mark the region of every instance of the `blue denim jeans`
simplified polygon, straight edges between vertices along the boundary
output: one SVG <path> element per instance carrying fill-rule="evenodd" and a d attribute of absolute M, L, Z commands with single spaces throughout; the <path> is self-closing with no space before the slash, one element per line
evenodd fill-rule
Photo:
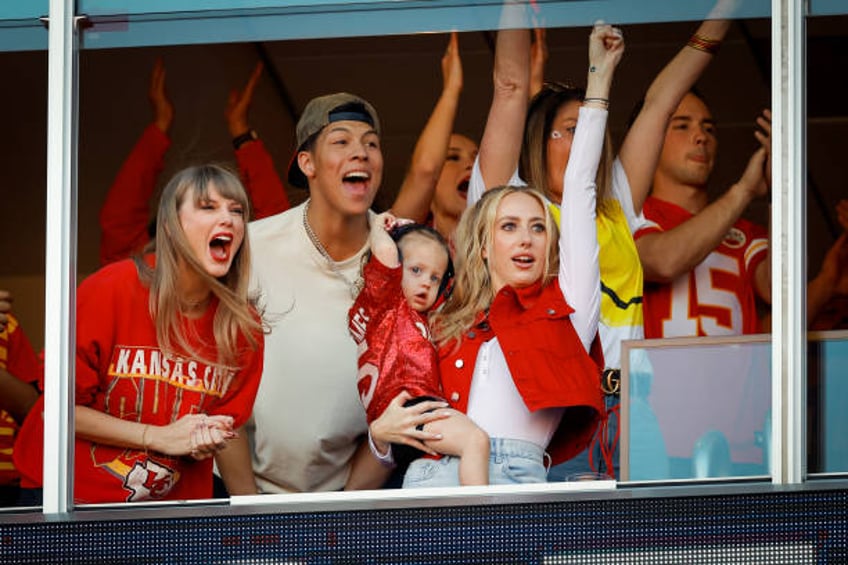
<path fill-rule="evenodd" d="M 543 449 L 537 445 L 526 441 L 502 438 L 491 438 L 490 445 L 489 484 L 509 484 L 538 483 L 546 481 L 547 469 L 545 463 L 547 456 Z M 404 477 L 403 488 L 442 487 L 459 486 L 459 457 L 444 456 L 439 459 L 420 458 L 412 462 Z"/>

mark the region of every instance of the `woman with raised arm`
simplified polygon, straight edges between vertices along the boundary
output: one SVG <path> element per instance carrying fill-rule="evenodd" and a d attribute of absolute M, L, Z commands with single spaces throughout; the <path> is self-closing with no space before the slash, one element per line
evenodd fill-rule
<path fill-rule="evenodd" d="M 642 307 L 643 272 L 632 234 L 645 223 L 641 212 L 662 147 L 667 122 L 680 101 L 707 66 L 730 25 L 728 20 L 710 20 L 703 23 L 690 41 L 653 81 L 641 109 L 625 139 L 618 159 L 614 159 L 608 139 L 598 172 L 598 202 L 597 217 L 602 293 L 599 329 L 606 367 L 602 380 L 612 424 L 603 423 L 593 449 L 554 471 L 552 478 L 558 479 L 570 474 L 593 471 L 615 476 L 618 470 L 616 411 L 618 405 L 621 340 L 644 338 Z M 521 96 L 508 97 L 509 92 L 522 90 L 529 77 L 520 65 L 530 47 L 529 37 L 522 37 L 519 47 L 506 52 L 507 59 L 499 67 L 513 70 L 509 79 L 513 89 L 495 88 L 495 95 L 477 166 L 472 177 L 469 198 L 473 201 L 485 188 L 508 182 L 527 182 L 543 191 L 554 203 L 567 188 L 562 173 L 570 157 L 571 137 L 578 122 L 578 111 L 583 101 L 596 97 L 592 91 L 547 82 L 531 101 L 525 114 L 519 107 Z M 733 8 L 734 1 L 720 0 L 711 16 L 728 15 Z M 520 138 L 514 131 L 519 127 L 524 128 Z M 515 101 L 509 107 L 503 99 Z M 487 144 L 487 136 L 495 139 Z"/>
<path fill-rule="evenodd" d="M 624 48 L 620 35 L 610 26 L 598 26 L 591 33 L 589 86 L 592 97 L 580 111 L 581 120 L 574 133 L 572 157 L 563 173 L 572 189 L 562 194 L 563 230 L 558 230 L 546 198 L 532 187 L 506 186 L 487 191 L 464 215 L 455 234 L 457 277 L 453 292 L 431 323 L 440 348 L 440 368 L 444 394 L 453 407 L 466 414 L 491 437 L 490 477 L 492 484 L 546 481 L 548 457 L 556 463 L 574 456 L 589 444 L 604 408 L 598 377 L 600 367 L 590 354 L 597 331 L 600 292 L 597 233 L 595 223 L 596 175 L 603 147 L 610 81 Z M 455 484 L 456 458 L 446 457 L 438 460 L 420 459 L 411 464 L 404 481 L 405 486 L 442 486 Z M 502 50 L 517 47 L 521 53 L 529 53 L 529 37 L 524 30 L 503 30 L 497 36 L 496 59 L 503 63 Z M 424 431 L 440 431 L 441 420 L 424 425 Z M 520 98 L 525 91 L 519 87 L 509 93 Z M 493 141 L 488 123 L 484 143 Z"/>
<path fill-rule="evenodd" d="M 419 223 L 428 223 L 449 241 L 466 206 L 466 200 L 472 165 L 478 150 L 476 142 L 461 134 L 453 132 L 455 118 L 458 110 L 459 99 L 463 86 L 463 74 L 457 33 L 453 32 L 441 62 L 443 90 L 416 144 L 410 166 L 392 209 L 397 216 L 412 219 Z"/>

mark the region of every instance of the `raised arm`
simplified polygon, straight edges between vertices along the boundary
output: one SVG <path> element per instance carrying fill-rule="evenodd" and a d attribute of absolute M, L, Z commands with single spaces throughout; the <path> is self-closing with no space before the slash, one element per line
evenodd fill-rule
<path fill-rule="evenodd" d="M 755 136 L 767 153 L 763 167 L 763 182 L 760 186 L 760 191 L 762 195 L 764 183 L 766 194 L 770 191 L 772 182 L 771 137 L 771 113 L 767 108 L 756 120 L 761 130 L 755 130 Z M 765 259 L 757 264 L 754 274 L 754 286 L 756 294 L 767 304 L 771 304 L 772 299 L 771 290 L 771 244 L 767 248 Z M 769 204 L 768 223 L 768 236 L 770 242 L 771 236 L 771 225 L 772 211 L 771 204 Z"/>
<path fill-rule="evenodd" d="M 542 90 L 544 83 L 544 79 L 545 69 L 549 54 L 547 46 L 545 28 L 534 28 L 533 41 L 530 54 L 530 87 L 529 96 L 531 99 Z"/>
<path fill-rule="evenodd" d="M 813 323 L 822 309 L 833 296 L 840 294 L 848 294 L 848 232 L 843 232 L 830 248 L 825 256 L 821 267 L 815 278 L 809 282 L 807 293 L 807 315 L 809 324 Z"/>
<path fill-rule="evenodd" d="M 381 263 L 388 268 L 397 268 L 400 264 L 397 245 L 388 233 L 399 221 L 390 212 L 385 212 L 376 216 L 372 223 L 372 228 L 369 233 L 370 248 L 373 256 Z"/>
<path fill-rule="evenodd" d="M 149 239 L 147 228 L 150 217 L 150 200 L 155 192 L 156 180 L 163 167 L 165 154 L 170 144 L 168 133 L 174 117 L 174 110 L 165 90 L 166 73 L 162 59 L 157 59 L 151 74 L 148 96 L 154 116 L 152 123 L 147 127 L 121 167 L 108 192 L 99 216 L 101 231 L 100 260 L 102 265 L 126 258 L 143 247 Z"/>
<path fill-rule="evenodd" d="M 823 308 L 834 296 L 843 295 L 848 295 L 848 200 L 841 200 L 837 206 L 837 213 L 843 232 L 829 249 L 824 258 L 820 269 L 816 276 L 809 283 L 807 293 L 807 311 L 808 323 L 812 325 Z"/>
<path fill-rule="evenodd" d="M 497 34 L 495 50 L 493 77 L 493 97 L 479 151 L 479 166 L 485 188 L 490 188 L 507 183 L 517 169 L 529 96 L 530 80 L 529 66 L 531 42 L 530 32 L 526 29 L 514 29 L 506 26 L 515 26 L 525 20 L 525 6 L 523 2 L 506 1 L 504 5 L 501 28 Z M 469 194 L 469 205 L 480 196 Z"/>
<path fill-rule="evenodd" d="M 666 283 L 691 270 L 719 245 L 729 230 L 740 217 L 753 199 L 766 195 L 768 191 L 767 167 L 769 152 L 767 146 L 763 145 L 753 153 L 741 178 L 720 197 L 685 222 L 668 231 L 637 233 L 636 243 L 646 280 Z M 758 295 L 768 301 L 770 296 L 765 283 L 770 272 L 761 270 L 770 268 L 761 264 L 755 276 Z M 769 114 L 764 113 L 762 120 L 757 121 L 762 125 Z"/>
<path fill-rule="evenodd" d="M 559 282 L 565 298 L 575 311 L 571 316 L 572 323 L 588 352 L 597 331 L 600 303 L 600 279 L 598 257 L 599 251 L 596 223 L 596 176 L 603 148 L 610 89 L 615 69 L 623 54 L 624 44 L 620 31 L 607 25 L 596 25 L 591 33 L 589 43 L 589 68 L 585 102 L 580 111 L 569 159 L 564 175 L 561 225 L 559 246 L 560 258 Z"/>
<path fill-rule="evenodd" d="M 638 216 L 650 191 L 653 177 L 661 152 L 667 124 L 684 95 L 690 90 L 712 60 L 730 26 L 730 19 L 704 21 L 686 44 L 655 78 L 646 93 L 643 106 L 621 145 L 619 157 L 629 180 L 634 209 Z M 714 12 L 722 14 L 731 13 L 736 0 L 720 0 Z"/>
<path fill-rule="evenodd" d="M 260 61 L 254 68 L 242 90 L 231 90 L 225 110 L 225 117 L 233 143 L 241 176 L 247 190 L 250 195 L 253 209 L 253 219 L 259 219 L 280 213 L 291 207 L 283 184 L 276 170 L 273 160 L 256 132 L 250 127 L 248 114 L 256 86 L 261 76 L 264 66 Z"/>
<path fill-rule="evenodd" d="M 450 137 L 453 130 L 455 118 L 463 85 L 463 73 L 459 50 L 457 33 L 453 32 L 441 62 L 443 85 L 442 92 L 416 144 L 410 166 L 397 197 L 391 208 L 393 213 L 399 217 L 409 218 L 418 223 L 423 223 L 428 215 L 436 186 L 448 153 Z"/>
<path fill-rule="evenodd" d="M 167 134 L 172 124 L 174 116 L 174 109 L 165 89 L 166 72 L 162 58 L 158 58 L 155 62 L 151 75 L 148 93 L 148 98 L 152 108 L 154 116 L 153 122 L 162 133 Z"/>

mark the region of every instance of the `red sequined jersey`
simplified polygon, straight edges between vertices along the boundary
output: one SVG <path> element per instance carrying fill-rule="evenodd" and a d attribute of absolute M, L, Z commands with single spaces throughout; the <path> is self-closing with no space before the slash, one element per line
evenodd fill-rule
<path fill-rule="evenodd" d="M 435 348 L 431 341 L 427 320 L 408 305 L 401 288 L 402 268 L 388 268 L 372 257 L 364 270 L 365 285 L 349 312 L 349 330 L 358 346 L 358 389 L 369 423 L 380 416 L 393 398 L 403 390 L 409 391 L 413 398 L 423 396 L 442 397 L 438 373 L 438 361 Z"/>

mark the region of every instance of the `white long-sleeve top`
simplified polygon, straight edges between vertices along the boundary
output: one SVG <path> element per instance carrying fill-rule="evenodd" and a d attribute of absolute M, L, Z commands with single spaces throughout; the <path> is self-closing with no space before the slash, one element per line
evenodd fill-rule
<path fill-rule="evenodd" d="M 587 352 L 597 332 L 600 302 L 600 279 L 598 261 L 599 250 L 596 227 L 596 175 L 603 147 L 604 133 L 608 112 L 600 109 L 581 107 L 568 164 L 565 173 L 561 224 L 559 242 L 560 264 L 558 278 L 564 298 L 575 311 L 571 315 L 572 323 Z M 530 413 L 514 384 L 498 340 L 494 338 L 481 346 L 475 365 L 469 397 L 468 416 L 492 437 L 519 439 L 531 442 L 546 448 L 559 424 L 563 410 L 555 408 Z M 468 205 L 471 206 L 481 198 L 485 188 L 478 161 L 475 161 L 469 186 Z M 527 185 L 516 173 L 509 184 Z"/>

